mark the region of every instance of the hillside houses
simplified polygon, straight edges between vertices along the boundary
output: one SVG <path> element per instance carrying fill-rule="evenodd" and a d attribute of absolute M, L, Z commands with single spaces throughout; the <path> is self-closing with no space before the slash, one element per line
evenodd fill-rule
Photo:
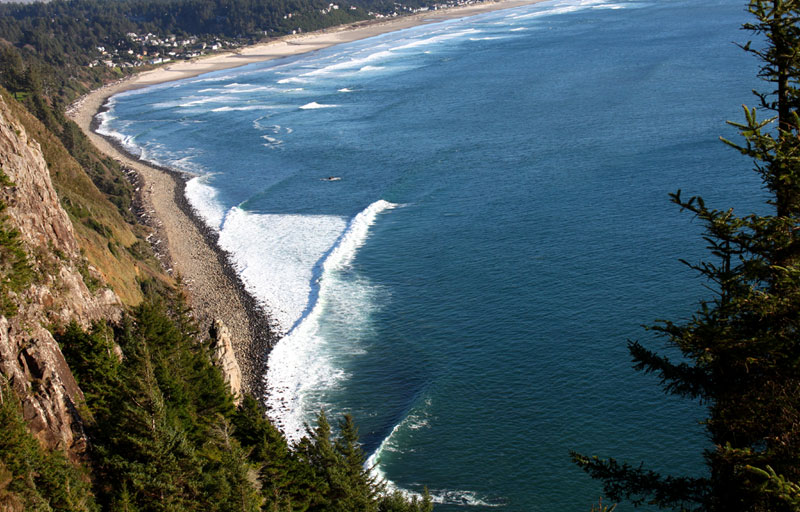
<path fill-rule="evenodd" d="M 218 38 L 208 41 L 204 41 L 194 36 L 182 38 L 174 35 L 160 36 L 152 33 L 142 34 L 127 32 L 125 39 L 119 41 L 113 46 L 108 45 L 96 47 L 99 57 L 90 63 L 89 67 L 100 66 L 127 68 L 148 65 L 157 65 L 176 60 L 184 60 L 198 57 L 213 52 L 237 47 L 241 45 L 234 41 L 228 41 Z"/>

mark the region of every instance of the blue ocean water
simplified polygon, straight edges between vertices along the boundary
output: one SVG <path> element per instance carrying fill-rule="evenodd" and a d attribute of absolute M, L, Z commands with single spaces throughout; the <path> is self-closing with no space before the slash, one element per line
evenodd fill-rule
<path fill-rule="evenodd" d="M 286 334 L 271 355 L 267 380 L 272 416 L 293 439 L 321 407 L 334 416 L 348 411 L 355 417 L 376 470 L 398 488 L 418 492 L 427 484 L 442 510 L 588 510 L 601 494 L 600 487 L 569 462 L 568 450 L 610 456 L 681 474 L 703 475 L 702 407 L 663 395 L 656 378 L 632 370 L 625 340 L 661 343 L 640 327 L 659 318 L 686 319 L 707 290 L 677 258 L 696 261 L 704 255 L 700 224 L 668 202 L 668 192 L 701 193 L 709 203 L 749 213 L 764 199 L 750 163 L 718 141 L 737 134 L 724 121 L 741 119 L 741 104 L 753 102 L 757 63 L 732 44 L 749 38 L 739 27 L 748 18 L 740 0 L 559 0 L 409 29 L 292 58 L 252 65 L 115 96 L 100 128 L 143 158 L 196 174 L 186 188 L 191 203 L 216 231 L 247 286 Z"/>

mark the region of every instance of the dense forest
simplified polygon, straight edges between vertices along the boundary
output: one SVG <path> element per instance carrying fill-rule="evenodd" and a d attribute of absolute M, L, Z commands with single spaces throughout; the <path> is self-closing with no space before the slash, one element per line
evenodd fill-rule
<path fill-rule="evenodd" d="M 58 342 L 87 399 L 81 410 L 91 447 L 86 467 L 73 466 L 59 451 L 48 453 L 27 432 L 17 403 L 7 384 L 0 386 L 0 478 L 0 506 L 3 510 L 148 511 L 202 510 L 207 511 L 296 511 L 375 511 L 420 512 L 433 510 L 429 495 L 416 499 L 385 491 L 364 466 L 365 456 L 359 445 L 357 430 L 349 416 L 341 419 L 336 436 L 322 412 L 316 425 L 297 447 L 291 450 L 281 433 L 268 422 L 260 405 L 248 395 L 237 408 L 219 370 L 212 364 L 208 338 L 200 334 L 180 293 L 143 282 L 146 299 L 117 325 L 98 323 L 87 333 L 73 323 L 57 334 Z"/>

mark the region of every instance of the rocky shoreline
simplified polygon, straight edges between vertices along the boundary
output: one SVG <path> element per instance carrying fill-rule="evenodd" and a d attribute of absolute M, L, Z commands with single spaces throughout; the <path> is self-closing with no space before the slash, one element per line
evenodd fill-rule
<path fill-rule="evenodd" d="M 481 2 L 471 5 L 341 27 L 300 35 L 290 36 L 240 49 L 233 53 L 219 54 L 196 60 L 179 62 L 131 76 L 92 91 L 72 104 L 66 113 L 77 123 L 98 149 L 116 160 L 136 175 L 137 197 L 142 219 L 155 232 L 149 239 L 169 274 L 180 276 L 188 291 L 191 305 L 204 328 L 210 328 L 217 321 L 222 321 L 229 332 L 235 357 L 241 370 L 243 389 L 259 398 L 264 397 L 268 353 L 279 337 L 264 310 L 247 291 L 225 252 L 217 246 L 218 235 L 196 215 L 185 196 L 186 182 L 193 176 L 144 162 L 127 152 L 116 140 L 96 133 L 97 123 L 95 116 L 105 108 L 109 97 L 121 92 L 257 62 L 296 55 L 405 28 L 535 3 L 543 0 L 503 0 L 495 2 Z"/>
<path fill-rule="evenodd" d="M 192 207 L 185 195 L 186 182 L 194 177 L 190 174 L 144 161 L 132 154 L 116 139 L 98 133 L 99 122 L 94 115 L 89 127 L 94 135 L 100 137 L 120 155 L 125 158 L 120 161 L 136 189 L 135 206 L 139 220 L 153 231 L 149 240 L 164 269 L 173 276 L 180 276 L 188 290 L 194 313 L 202 329 L 206 332 L 212 331 L 215 322 L 220 322 L 227 328 L 240 371 L 243 390 L 258 397 L 264 396 L 264 378 L 270 348 L 279 340 L 266 312 L 248 292 L 236 271 L 231 264 L 227 253 L 218 244 L 218 234 L 207 226 Z M 148 185 L 147 178 L 135 168 L 126 165 L 126 159 L 160 172 L 171 181 L 172 200 L 196 233 L 200 235 L 206 248 L 214 254 L 217 265 L 214 273 L 223 276 L 224 285 L 221 289 L 200 291 L 199 286 L 210 286 L 202 275 L 182 270 L 187 266 L 175 261 L 173 252 L 198 251 L 198 247 L 174 247 L 160 215 L 153 205 L 153 184 Z M 96 113 L 107 111 L 105 102 Z M 243 312 L 247 325 L 241 326 L 241 316 Z"/>

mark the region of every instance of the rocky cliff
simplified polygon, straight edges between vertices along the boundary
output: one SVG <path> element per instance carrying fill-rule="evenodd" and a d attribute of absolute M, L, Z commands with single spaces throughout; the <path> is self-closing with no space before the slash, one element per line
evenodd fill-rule
<path fill-rule="evenodd" d="M 213 321 L 211 330 L 212 340 L 212 349 L 214 356 L 214 362 L 220 369 L 226 382 L 235 398 L 235 402 L 238 406 L 242 399 L 242 373 L 234 352 L 230 331 L 221 320 L 217 319 Z"/>
<path fill-rule="evenodd" d="M 112 291 L 101 286 L 98 272 L 87 264 L 81 253 L 68 216 L 59 203 L 39 144 L 31 138 L 4 100 L 0 96 L 0 169 L 8 180 L 0 193 L 0 199 L 6 206 L 4 224 L 17 230 L 33 273 L 32 280 L 21 290 L 8 292 L 18 309 L 16 313 L 0 317 L 0 372 L 21 398 L 25 418 L 33 434 L 48 448 L 65 448 L 72 457 L 79 457 L 85 445 L 79 409 L 83 396 L 55 340 L 48 329 L 75 321 L 87 328 L 93 320 L 118 317 L 121 313 L 120 301 Z"/>

